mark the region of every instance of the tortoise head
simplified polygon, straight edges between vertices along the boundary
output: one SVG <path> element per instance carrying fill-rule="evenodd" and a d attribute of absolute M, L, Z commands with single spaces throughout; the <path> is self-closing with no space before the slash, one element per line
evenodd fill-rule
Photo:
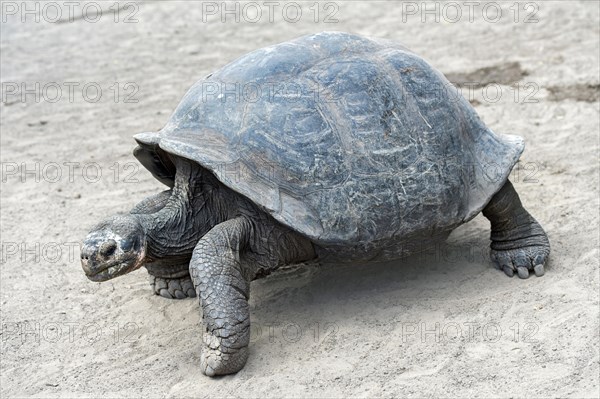
<path fill-rule="evenodd" d="M 81 259 L 82 267 L 86 275 L 90 280 L 98 282 L 108 280 L 118 276 L 126 274 L 139 268 L 143 265 L 146 254 L 146 237 L 143 227 L 134 215 L 125 215 L 110 218 L 95 226 L 87 236 L 81 245 Z"/>

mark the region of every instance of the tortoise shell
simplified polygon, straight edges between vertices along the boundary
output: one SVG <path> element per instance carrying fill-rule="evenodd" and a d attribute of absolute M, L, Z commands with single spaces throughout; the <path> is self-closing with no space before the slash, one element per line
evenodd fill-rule
<path fill-rule="evenodd" d="M 254 51 L 237 59 L 191 87 L 164 128 L 160 132 L 138 134 L 136 156 L 160 181 L 172 186 L 174 170 L 168 155 L 188 158 L 209 170 L 226 186 L 249 199 L 277 220 L 319 244 L 344 245 L 388 241 L 396 237 L 430 237 L 446 234 L 479 213 L 504 183 L 525 147 L 520 137 L 495 134 L 483 124 L 472 107 L 444 77 L 421 58 L 402 46 L 391 42 L 338 32 L 326 32 L 300 38 Z"/>

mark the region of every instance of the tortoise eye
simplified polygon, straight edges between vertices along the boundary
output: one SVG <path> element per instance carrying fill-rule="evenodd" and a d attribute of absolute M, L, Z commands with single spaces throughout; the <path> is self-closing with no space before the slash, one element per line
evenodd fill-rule
<path fill-rule="evenodd" d="M 100 248 L 100 254 L 106 257 L 112 255 L 115 251 L 117 247 L 117 244 L 115 240 L 111 239 L 103 243 Z"/>

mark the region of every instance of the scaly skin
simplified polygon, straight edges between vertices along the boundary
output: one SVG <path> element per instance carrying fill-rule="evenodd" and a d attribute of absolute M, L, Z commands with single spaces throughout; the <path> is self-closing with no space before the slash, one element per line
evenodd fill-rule
<path fill-rule="evenodd" d="M 166 190 L 159 193 L 148 197 L 143 200 L 132 208 L 129 214 L 152 214 L 157 212 L 164 208 L 171 196 L 173 190 Z"/>
<path fill-rule="evenodd" d="M 183 299 L 196 297 L 196 292 L 192 281 L 189 275 L 181 278 L 167 278 L 157 277 L 149 274 L 149 281 L 154 293 L 168 299 Z"/>
<path fill-rule="evenodd" d="M 149 282 L 154 293 L 168 299 L 179 299 L 192 298 L 196 296 L 193 284 L 189 275 L 189 258 L 179 264 L 172 265 L 167 262 L 156 262 L 145 264 L 149 274 Z M 130 214 L 153 214 L 163 209 L 167 204 L 172 194 L 172 190 L 167 190 L 152 196 L 148 197 L 136 205 L 130 212 Z"/>
<path fill-rule="evenodd" d="M 168 299 L 183 299 L 196 297 L 196 294 L 193 283 L 189 274 L 189 258 L 182 261 L 166 259 L 162 261 L 144 264 L 149 274 L 149 281 L 154 293 Z"/>
<path fill-rule="evenodd" d="M 281 265 L 315 258 L 315 253 L 311 242 L 250 209 L 239 216 L 217 225 L 199 241 L 194 251 L 190 265 L 190 273 L 201 303 L 204 329 L 201 357 L 201 369 L 204 374 L 211 376 L 234 373 L 243 367 L 248 357 L 248 347 L 250 335 L 250 318 L 248 301 L 249 297 L 250 281 L 259 275 L 266 275 Z"/>
<path fill-rule="evenodd" d="M 201 370 L 208 376 L 232 373 L 241 369 L 247 360 L 250 334 L 249 296 L 250 280 L 247 275 L 247 270 L 242 264 L 243 251 L 247 245 L 251 229 L 249 220 L 242 218 L 237 218 L 222 223 L 216 226 L 200 240 L 194 251 L 190 265 L 191 276 L 201 303 L 204 329 L 202 338 L 203 344 L 201 355 Z"/>
<path fill-rule="evenodd" d="M 516 271 L 520 278 L 528 278 L 531 270 L 538 276 L 544 275 L 544 265 L 550 252 L 550 244 L 547 236 L 540 224 L 525 210 L 511 182 L 507 180 L 504 186 L 492 199 L 482 213 L 491 221 L 491 258 L 497 267 L 511 278 Z"/>

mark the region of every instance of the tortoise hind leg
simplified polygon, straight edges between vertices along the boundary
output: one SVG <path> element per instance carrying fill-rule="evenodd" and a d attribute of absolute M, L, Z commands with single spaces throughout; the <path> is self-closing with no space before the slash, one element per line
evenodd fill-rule
<path fill-rule="evenodd" d="M 151 263 L 145 265 L 149 274 L 149 281 L 154 293 L 168 299 L 183 299 L 196 297 L 195 289 L 189 273 L 189 261 L 177 262 L 171 265 L 165 266 L 162 261 L 160 265 Z"/>
<path fill-rule="evenodd" d="M 508 180 L 499 192 L 495 194 L 491 201 L 482 212 L 491 222 L 491 258 L 499 269 L 504 271 L 507 276 L 512 277 L 516 271 L 520 278 L 527 278 L 532 269 L 537 276 L 544 275 L 544 264 L 550 252 L 550 244 L 547 236 L 540 224 L 525 210 L 512 184 Z"/>

